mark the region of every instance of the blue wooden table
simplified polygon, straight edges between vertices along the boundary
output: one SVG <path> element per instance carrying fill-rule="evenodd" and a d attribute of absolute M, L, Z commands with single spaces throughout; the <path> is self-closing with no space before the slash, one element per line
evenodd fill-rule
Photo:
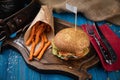
<path fill-rule="evenodd" d="M 18 52 L 13 49 L 9 48 L 0 53 L 0 80 L 75 80 L 67 76 L 59 74 L 44 74 L 40 72 L 35 71 L 28 67 L 24 60 L 19 52 Z M 92 80 L 120 80 L 120 71 L 118 70 L 119 71 L 109 72 L 105 71 L 102 66 L 101 63 L 98 63 L 97 65 L 93 67 L 88 70 L 88 73 L 92 74 Z M 69 22 L 74 23 L 74 14 L 68 13 L 54 13 L 54 16 L 63 20 L 65 20 Z M 84 24 L 88 21 L 87 20 L 82 14 L 78 14 L 78 19 L 77 24 L 80 25 Z M 111 23 L 110 27 L 120 38 L 120 26 L 116 26 L 112 24 Z M 97 23 L 102 24 L 107 23 L 104 21 L 102 21 Z"/>

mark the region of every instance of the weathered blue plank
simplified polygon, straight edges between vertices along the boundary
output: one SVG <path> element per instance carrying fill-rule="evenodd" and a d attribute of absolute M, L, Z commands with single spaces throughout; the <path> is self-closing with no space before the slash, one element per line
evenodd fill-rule
<path fill-rule="evenodd" d="M 75 22 L 75 18 L 74 20 L 75 16 L 73 13 L 54 13 L 54 16 L 63 20 L 70 22 L 74 24 Z M 86 22 L 86 18 L 85 18 L 80 14 L 78 14 L 77 20 L 77 24 L 80 25 L 87 23 Z"/>
<path fill-rule="evenodd" d="M 24 61 L 21 55 L 16 51 L 12 49 L 7 49 L 1 53 L 0 54 L 0 80 L 74 80 L 71 78 L 63 75 L 57 74 L 44 74 L 37 72 L 36 71 L 29 68 Z M 94 67 L 91 68 L 87 71 L 93 76 L 92 80 L 120 80 L 120 71 L 108 72 L 103 69 L 100 63 Z M 54 16 L 60 18 L 69 22 L 74 23 L 74 14 L 68 13 L 63 13 L 57 14 L 59 13 L 54 13 Z M 78 19 L 77 24 L 80 25 L 87 23 L 87 19 L 80 14 L 78 14 Z M 120 26 L 110 25 L 110 27 L 120 38 Z M 101 24 L 105 23 L 104 20 L 103 22 L 99 22 L 99 24 Z"/>

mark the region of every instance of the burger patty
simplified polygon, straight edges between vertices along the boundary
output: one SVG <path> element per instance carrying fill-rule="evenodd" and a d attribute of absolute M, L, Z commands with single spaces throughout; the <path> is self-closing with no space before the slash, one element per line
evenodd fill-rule
<path fill-rule="evenodd" d="M 69 52 L 61 51 L 57 48 L 53 42 L 52 41 L 52 45 L 53 49 L 52 47 L 52 53 L 58 57 L 64 60 L 66 60 L 74 58 L 76 59 L 81 57 L 81 58 L 86 55 L 89 51 L 89 48 L 86 48 L 81 51 L 82 52 L 77 53 L 73 53 Z"/>

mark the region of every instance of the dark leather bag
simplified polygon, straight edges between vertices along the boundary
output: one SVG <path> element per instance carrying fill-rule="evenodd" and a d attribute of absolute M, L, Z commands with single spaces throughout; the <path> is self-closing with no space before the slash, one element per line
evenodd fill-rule
<path fill-rule="evenodd" d="M 25 7 L 25 5 L 30 3 L 32 1 L 30 0 L 0 0 L 0 19 L 3 19 L 13 14 L 21 9 Z"/>
<path fill-rule="evenodd" d="M 27 3 L 27 5 L 23 8 L 16 12 L 10 16 L 0 20 L 0 41 L 3 41 L 9 38 L 9 36 L 15 32 L 16 32 L 23 28 L 33 20 L 37 14 L 40 8 L 40 6 L 39 2 L 36 1 L 38 0 L 33 0 L 29 3 Z"/>

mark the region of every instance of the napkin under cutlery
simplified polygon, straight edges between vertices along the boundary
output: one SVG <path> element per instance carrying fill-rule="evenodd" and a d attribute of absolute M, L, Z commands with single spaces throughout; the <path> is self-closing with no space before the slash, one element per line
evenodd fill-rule
<path fill-rule="evenodd" d="M 105 24 L 99 27 L 101 31 L 104 35 L 107 40 L 108 41 L 115 52 L 117 56 L 117 59 L 115 63 L 114 61 L 114 63 L 110 65 L 105 62 L 101 53 L 97 44 L 93 38 L 94 37 L 89 36 L 90 40 L 98 55 L 102 64 L 102 65 L 106 71 L 111 71 L 120 70 L 120 48 L 119 50 L 120 46 L 120 39 L 110 28 L 107 24 Z M 82 29 L 87 33 L 86 28 L 87 25 L 82 25 Z M 96 31 L 95 33 L 98 38 L 98 35 Z"/>

